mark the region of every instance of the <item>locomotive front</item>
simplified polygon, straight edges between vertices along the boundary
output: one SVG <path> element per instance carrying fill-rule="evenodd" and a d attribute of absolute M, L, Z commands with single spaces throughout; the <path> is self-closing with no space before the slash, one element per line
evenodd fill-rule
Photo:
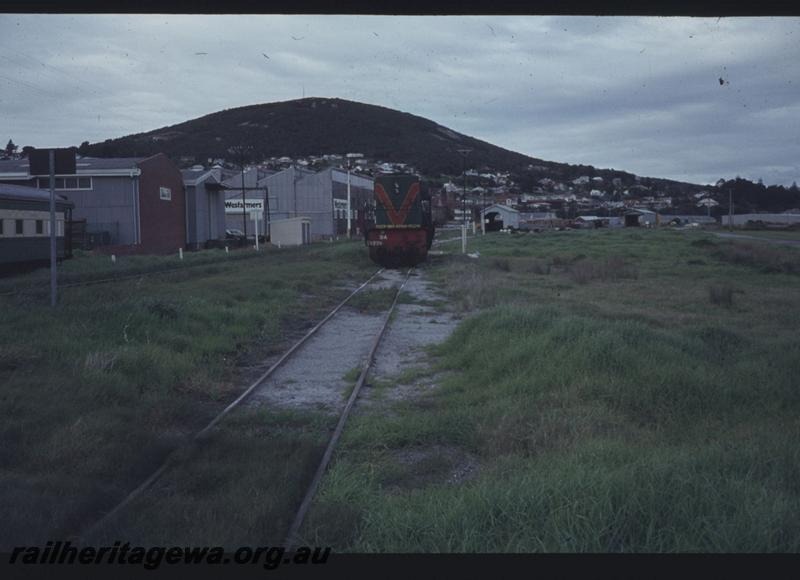
<path fill-rule="evenodd" d="M 384 267 L 395 268 L 414 266 L 425 260 L 433 240 L 434 230 L 432 221 L 430 197 L 427 191 L 423 191 L 423 186 L 418 176 L 407 174 L 385 174 L 376 177 L 374 188 L 374 225 L 366 231 L 366 242 L 371 260 Z"/>

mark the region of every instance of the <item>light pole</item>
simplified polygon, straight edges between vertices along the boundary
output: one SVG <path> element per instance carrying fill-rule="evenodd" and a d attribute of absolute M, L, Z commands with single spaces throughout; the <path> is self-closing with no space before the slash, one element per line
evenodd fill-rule
<path fill-rule="evenodd" d="M 246 207 L 245 188 L 244 167 L 245 153 L 252 148 L 240 145 L 229 148 L 229 152 L 236 154 L 239 158 L 241 173 L 241 183 L 242 205 L 243 227 L 243 231 L 245 239 L 247 238 L 247 216 Z"/>
<path fill-rule="evenodd" d="M 463 190 L 462 199 L 462 218 L 464 227 L 466 227 L 466 160 L 467 156 L 471 151 L 471 149 L 458 149 L 457 151 L 462 157 L 463 162 L 462 169 Z"/>
<path fill-rule="evenodd" d="M 352 160 L 356 158 L 360 158 L 364 156 L 359 153 L 349 153 L 346 155 L 347 161 L 347 238 L 350 239 L 351 237 L 351 175 Z"/>

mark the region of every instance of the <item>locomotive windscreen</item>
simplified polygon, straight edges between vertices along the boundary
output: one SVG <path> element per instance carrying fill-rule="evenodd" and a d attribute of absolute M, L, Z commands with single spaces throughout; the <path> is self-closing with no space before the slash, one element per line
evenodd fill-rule
<path fill-rule="evenodd" d="M 419 178 L 415 175 L 380 175 L 375 180 L 375 228 L 395 228 L 418 227 L 422 226 L 423 216 L 420 205 L 421 199 Z"/>

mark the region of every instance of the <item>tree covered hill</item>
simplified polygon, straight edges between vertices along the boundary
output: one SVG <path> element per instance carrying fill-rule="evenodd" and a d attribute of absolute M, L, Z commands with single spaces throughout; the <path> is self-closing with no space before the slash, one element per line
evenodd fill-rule
<path fill-rule="evenodd" d="M 238 146 L 249 146 L 251 161 L 287 156 L 295 159 L 315 155 L 358 152 L 375 161 L 407 163 L 429 179 L 445 175 L 460 176 L 464 164 L 458 149 L 470 149 L 466 167 L 483 172 L 508 172 L 521 191 L 532 191 L 544 177 L 566 184 L 581 176 L 604 178 L 579 189 L 600 188 L 610 194 L 621 188 L 631 188 L 631 196 L 637 197 L 658 192 L 682 201 L 685 211 L 695 211 L 693 194 L 710 187 L 658 178 L 638 177 L 629 172 L 547 161 L 527 156 L 454 131 L 422 117 L 384 107 L 334 98 L 308 98 L 240 107 L 221 111 L 174 125 L 92 144 L 85 142 L 79 149 L 80 154 L 103 157 L 147 156 L 161 151 L 180 163 L 183 158 L 203 162 L 211 158 L 225 158 L 236 161 L 229 149 Z M 750 207 L 761 209 L 797 206 L 797 188 L 789 190 L 775 186 L 769 191 L 747 192 Z M 715 196 L 723 194 L 712 187 Z"/>
<path fill-rule="evenodd" d="M 81 154 L 97 156 L 137 156 L 163 152 L 172 158 L 193 157 L 199 160 L 230 156 L 228 149 L 233 146 L 250 146 L 256 158 L 279 156 L 299 157 L 332 153 L 358 152 L 377 160 L 408 163 L 426 174 L 459 174 L 462 169 L 462 159 L 456 149 L 470 148 L 469 166 L 491 168 L 498 171 L 521 170 L 532 163 L 547 163 L 453 131 L 421 117 L 387 108 L 333 98 L 305 98 L 296 100 L 248 106 L 225 110 L 168 127 L 82 146 Z"/>

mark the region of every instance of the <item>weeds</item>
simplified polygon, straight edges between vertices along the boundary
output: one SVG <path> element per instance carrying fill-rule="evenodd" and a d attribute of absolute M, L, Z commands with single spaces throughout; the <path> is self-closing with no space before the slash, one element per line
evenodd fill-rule
<path fill-rule="evenodd" d="M 790 248 L 772 246 L 765 243 L 749 243 L 735 242 L 719 247 L 717 257 L 726 262 L 753 267 L 765 273 L 777 273 L 796 274 L 800 273 L 800 252 Z"/>
<path fill-rule="evenodd" d="M 391 415 L 360 415 L 351 425 L 312 510 L 304 533 L 311 541 L 355 552 L 553 552 L 800 551 L 800 453 L 795 443 L 798 436 L 800 351 L 795 334 L 800 322 L 795 280 L 767 275 L 758 268 L 744 270 L 710 258 L 715 242 L 695 243 L 682 232 L 644 231 L 638 232 L 575 232 L 517 238 L 489 235 L 471 243 L 482 259 L 469 262 L 456 257 L 429 269 L 447 292 L 454 310 L 467 314 L 451 338 L 433 351 L 439 387 L 417 399 L 396 404 Z M 422 449 L 461 448 L 479 460 L 481 474 L 453 489 L 434 477 L 445 462 L 401 464 L 391 460 Z M 722 301 L 741 295 L 736 308 L 709 308 L 709 287 L 719 287 Z M 528 275 L 543 263 L 572 278 Z M 587 282 L 628 278 L 639 282 L 601 288 Z M 331 519 L 346 513 L 347 527 Z M 508 260 L 509 270 L 497 266 L 496 259 Z"/>
<path fill-rule="evenodd" d="M 718 284 L 709 286 L 708 291 L 709 297 L 709 301 L 713 304 L 725 306 L 729 308 L 733 306 L 733 300 L 734 288 L 729 284 Z"/>
<path fill-rule="evenodd" d="M 628 263 L 624 258 L 614 256 L 597 260 L 593 260 L 583 259 L 571 265 L 568 270 L 570 279 L 579 284 L 585 284 L 593 280 L 598 279 L 604 281 L 615 281 L 621 279 L 634 279 L 638 278 L 638 269 L 633 265 Z"/>

